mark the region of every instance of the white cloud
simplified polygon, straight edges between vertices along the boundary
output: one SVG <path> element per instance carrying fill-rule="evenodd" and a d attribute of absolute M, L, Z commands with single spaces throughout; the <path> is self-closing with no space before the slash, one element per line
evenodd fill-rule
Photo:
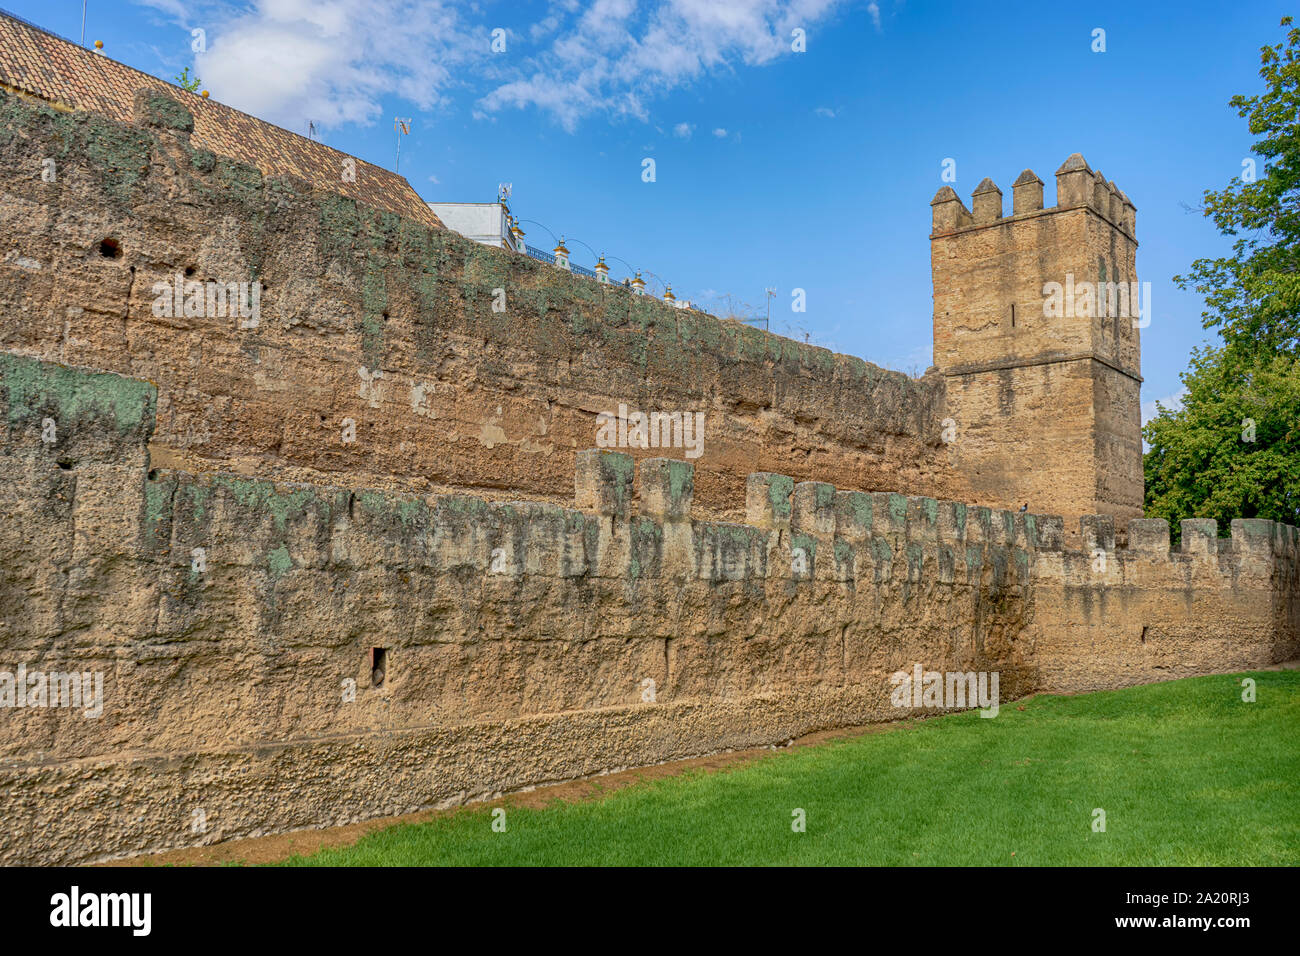
<path fill-rule="evenodd" d="M 719 127 L 712 130 L 712 135 L 718 138 L 725 138 L 727 135 L 727 129 Z"/>
<path fill-rule="evenodd" d="M 216 100 L 296 130 L 309 118 L 325 129 L 348 123 L 367 123 L 380 119 L 382 98 L 396 94 L 426 111 L 440 104 L 445 89 L 453 84 L 453 67 L 489 56 L 489 27 L 462 25 L 457 13 L 443 0 L 257 0 L 249 7 L 226 7 L 204 16 L 208 52 L 196 54 L 196 68 Z"/>
<path fill-rule="evenodd" d="M 828 118 L 834 118 L 836 114 L 835 110 L 827 107 L 818 107 L 813 111 L 816 115 Z"/>
<path fill-rule="evenodd" d="M 769 64 L 790 53 L 790 33 L 796 27 L 809 28 L 828 19 L 844 0 L 551 0 L 510 30 L 509 56 L 490 53 L 491 30 L 501 25 L 474 6 L 450 0 L 135 0 L 181 25 L 206 30 L 207 52 L 194 54 L 194 66 L 214 99 L 294 130 L 313 119 L 321 129 L 383 121 L 386 101 L 401 97 L 422 111 L 446 106 L 453 91 L 470 90 L 472 116 L 489 118 L 511 109 L 535 109 L 547 113 L 570 132 L 587 116 L 647 118 L 654 100 L 706 76 Z"/>
<path fill-rule="evenodd" d="M 874 25 L 877 30 L 881 30 L 881 19 L 880 10 L 878 4 L 873 0 L 867 4 L 867 10 L 873 21 Z"/>
<path fill-rule="evenodd" d="M 840 0 L 725 0 L 663 0 L 642 11 L 634 0 L 595 0 L 583 13 L 566 16 L 549 45 L 523 64 L 518 75 L 494 88 L 478 102 L 486 112 L 533 107 L 550 113 L 565 129 L 573 131 L 582 118 L 597 113 L 646 119 L 651 99 L 710 73 L 735 70 L 739 66 L 762 66 L 790 52 L 790 36 L 794 27 L 806 28 L 828 16 Z M 558 16 L 558 6 L 552 6 L 546 16 Z"/>
<path fill-rule="evenodd" d="M 431 174 L 428 177 L 429 182 L 436 184 L 440 184 L 440 180 L 435 175 Z"/>
<path fill-rule="evenodd" d="M 673 130 L 674 136 L 684 139 L 690 139 L 695 126 L 686 122 L 681 122 L 676 125 Z"/>

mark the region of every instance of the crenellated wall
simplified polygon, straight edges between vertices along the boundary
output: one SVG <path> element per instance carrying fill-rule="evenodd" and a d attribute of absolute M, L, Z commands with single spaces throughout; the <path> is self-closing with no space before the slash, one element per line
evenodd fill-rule
<path fill-rule="evenodd" d="M 31 707 L 0 710 L 0 861 L 70 862 L 332 823 L 445 804 L 612 769 L 785 740 L 811 731 L 898 718 L 889 675 L 912 669 L 998 672 L 1003 702 L 1039 689 L 1074 690 L 1271 663 L 1296 655 L 1296 530 L 1264 522 L 1234 523 L 1232 540 L 1184 527 L 1184 552 L 1170 554 L 1158 523 L 1134 523 L 1130 549 L 1115 549 L 1111 519 L 1084 519 L 1085 552 L 1063 550 L 1063 519 L 889 493 L 869 494 L 762 472 L 747 478 L 743 524 L 693 518 L 695 469 L 687 462 L 589 450 L 577 455 L 573 506 L 450 495 L 418 496 L 152 469 L 147 455 L 157 393 L 147 383 L 1 354 L 0 516 L 0 671 L 103 673 L 103 714 L 92 718 L 73 708 Z M 210 823 L 205 834 L 191 831 L 194 809 Z M 382 683 L 375 671 L 374 648 L 383 649 Z"/>
<path fill-rule="evenodd" d="M 1177 553 L 1162 522 L 1140 520 L 1139 350 L 1134 326 L 1042 315 L 1042 285 L 1068 271 L 1097 280 L 1136 279 L 1133 204 L 1076 154 L 1058 170 L 1057 206 L 1043 209 L 1042 182 L 1028 169 L 1015 183 L 1011 216 L 990 180 L 977 187 L 970 212 L 949 188 L 934 201 L 935 370 L 918 379 L 589 280 L 394 213 L 381 183 L 276 177 L 198 146 L 188 110 L 152 86 L 135 94 L 132 121 L 0 91 L 0 551 L 0 862 L 77 862 L 461 803 L 524 787 L 910 715 L 890 701 L 896 671 L 997 672 L 1003 702 L 1037 690 L 1075 691 L 1277 663 L 1300 654 L 1296 529 L 1268 522 L 1184 523 Z M 683 462 L 681 449 L 596 450 L 600 413 L 704 413 L 702 456 Z M 160 307 L 159 290 L 210 282 L 259 282 L 257 321 L 217 310 Z M 70 692 L 75 674 L 99 682 L 95 706 L 19 706 L 18 675 Z"/>
<path fill-rule="evenodd" d="M 1052 625 L 1033 634 L 1033 658 L 1039 669 L 1040 688 L 1050 691 L 1083 691 L 1276 664 L 1300 656 L 1300 537 L 1295 527 L 1262 519 L 1233 519 L 1230 537 L 1220 537 L 1214 519 L 1185 519 L 1181 524 L 1181 549 L 1171 552 L 1168 523 L 1163 519 L 1136 519 L 1129 521 L 1127 548 L 1116 549 L 1114 520 L 1109 516 L 1086 516 L 1080 524 L 1086 550 L 1039 556 L 1034 575 L 1034 591 L 1039 604 L 1053 606 Z"/>

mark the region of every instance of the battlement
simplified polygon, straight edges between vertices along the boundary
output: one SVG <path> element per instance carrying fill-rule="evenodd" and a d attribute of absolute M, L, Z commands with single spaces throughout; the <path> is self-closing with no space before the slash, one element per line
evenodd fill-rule
<path fill-rule="evenodd" d="M 1178 552 L 1163 521 L 1133 521 L 1120 549 L 1112 516 L 1083 516 L 1074 548 L 1061 517 L 888 492 L 864 492 L 764 471 L 747 477 L 742 524 L 694 516 L 696 469 L 691 462 L 592 449 L 576 453 L 572 505 L 450 494 L 420 495 L 167 469 L 149 460 L 157 390 L 134 380 L 4 354 L 0 359 L 1 480 L 11 492 L 0 500 L 0 667 L 103 674 L 102 716 L 92 721 L 69 709 L 15 708 L 0 729 L 0 810 L 10 822 L 0 860 L 69 861 L 191 843 L 186 774 L 202 774 L 206 807 L 228 837 L 407 810 L 607 769 L 783 740 L 816 729 L 905 717 L 891 702 L 889 674 L 912 667 L 1000 673 L 1002 702 L 1037 689 L 1068 690 L 1270 663 L 1297 653 L 1297 529 L 1261 520 L 1234 521 L 1231 539 L 1219 539 L 1214 522 L 1186 521 Z M 50 786 L 78 796 L 70 805 L 27 799 Z M 112 822 L 88 839 L 86 812 Z M 43 832 L 39 858 L 17 834 Z"/>
<path fill-rule="evenodd" d="M 1073 153 L 1056 171 L 1056 205 L 1044 208 L 1043 181 L 1030 169 L 1023 170 L 1012 185 L 1012 208 L 1010 214 L 1004 215 L 1003 192 L 990 178 L 984 178 L 973 191 L 971 209 L 967 208 L 951 185 L 941 187 L 932 201 L 932 236 L 946 235 L 1028 217 L 1086 209 L 1096 214 L 1136 243 L 1135 217 L 1136 208 L 1131 199 L 1099 171 L 1094 171 L 1080 153 Z"/>

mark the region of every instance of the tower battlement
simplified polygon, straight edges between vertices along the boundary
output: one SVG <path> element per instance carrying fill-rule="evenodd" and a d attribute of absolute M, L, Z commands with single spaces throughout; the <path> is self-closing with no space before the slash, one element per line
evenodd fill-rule
<path fill-rule="evenodd" d="M 1011 212 L 1007 216 L 1001 189 L 987 177 L 974 189 L 969 210 L 951 186 L 942 187 L 932 201 L 932 268 L 934 287 L 934 364 L 947 381 L 949 408 L 958 430 L 953 456 L 971 476 L 974 496 L 998 505 L 1028 504 L 1066 514 L 1113 513 L 1122 523 L 1141 514 L 1142 491 L 1140 420 L 1140 327 L 1148 321 L 1136 272 L 1135 205 L 1124 192 L 1075 152 L 1056 171 L 1056 205 L 1045 208 L 1043 181 L 1028 168 L 1012 184 Z"/>
<path fill-rule="evenodd" d="M 1092 210 L 1135 242 L 1135 225 L 1136 207 L 1128 196 L 1098 170 L 1094 172 L 1080 153 L 1074 153 L 1055 172 L 1057 184 L 1057 205 L 1044 208 L 1044 182 L 1030 169 L 1023 170 L 1012 185 L 1012 208 L 1009 215 L 1004 215 L 1003 193 L 991 178 L 985 177 L 972 193 L 972 206 L 969 210 L 951 186 L 942 187 L 931 202 L 933 217 L 932 237 L 985 226 L 1029 215 L 1061 212 L 1081 208 Z"/>

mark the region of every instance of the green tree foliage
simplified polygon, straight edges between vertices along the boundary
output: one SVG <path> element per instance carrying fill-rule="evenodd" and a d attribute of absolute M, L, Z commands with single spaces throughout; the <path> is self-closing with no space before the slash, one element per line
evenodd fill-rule
<path fill-rule="evenodd" d="M 1146 514 L 1169 519 L 1174 528 L 1183 517 L 1215 517 L 1223 528 L 1234 517 L 1263 517 L 1300 525 L 1300 30 L 1284 17 L 1285 42 L 1262 48 L 1260 76 L 1266 81 L 1263 94 L 1233 97 L 1230 102 L 1258 138 L 1252 150 L 1264 159 L 1262 174 L 1252 176 L 1247 169 L 1223 191 L 1206 191 L 1203 210 L 1223 234 L 1235 237 L 1231 256 L 1195 260 L 1188 275 L 1175 277 L 1176 283 L 1204 295 L 1203 326 L 1218 330 L 1222 343 L 1193 351 L 1190 368 L 1181 376 L 1187 393 L 1179 410 L 1164 409 L 1143 428 L 1150 450 L 1145 456 Z"/>

